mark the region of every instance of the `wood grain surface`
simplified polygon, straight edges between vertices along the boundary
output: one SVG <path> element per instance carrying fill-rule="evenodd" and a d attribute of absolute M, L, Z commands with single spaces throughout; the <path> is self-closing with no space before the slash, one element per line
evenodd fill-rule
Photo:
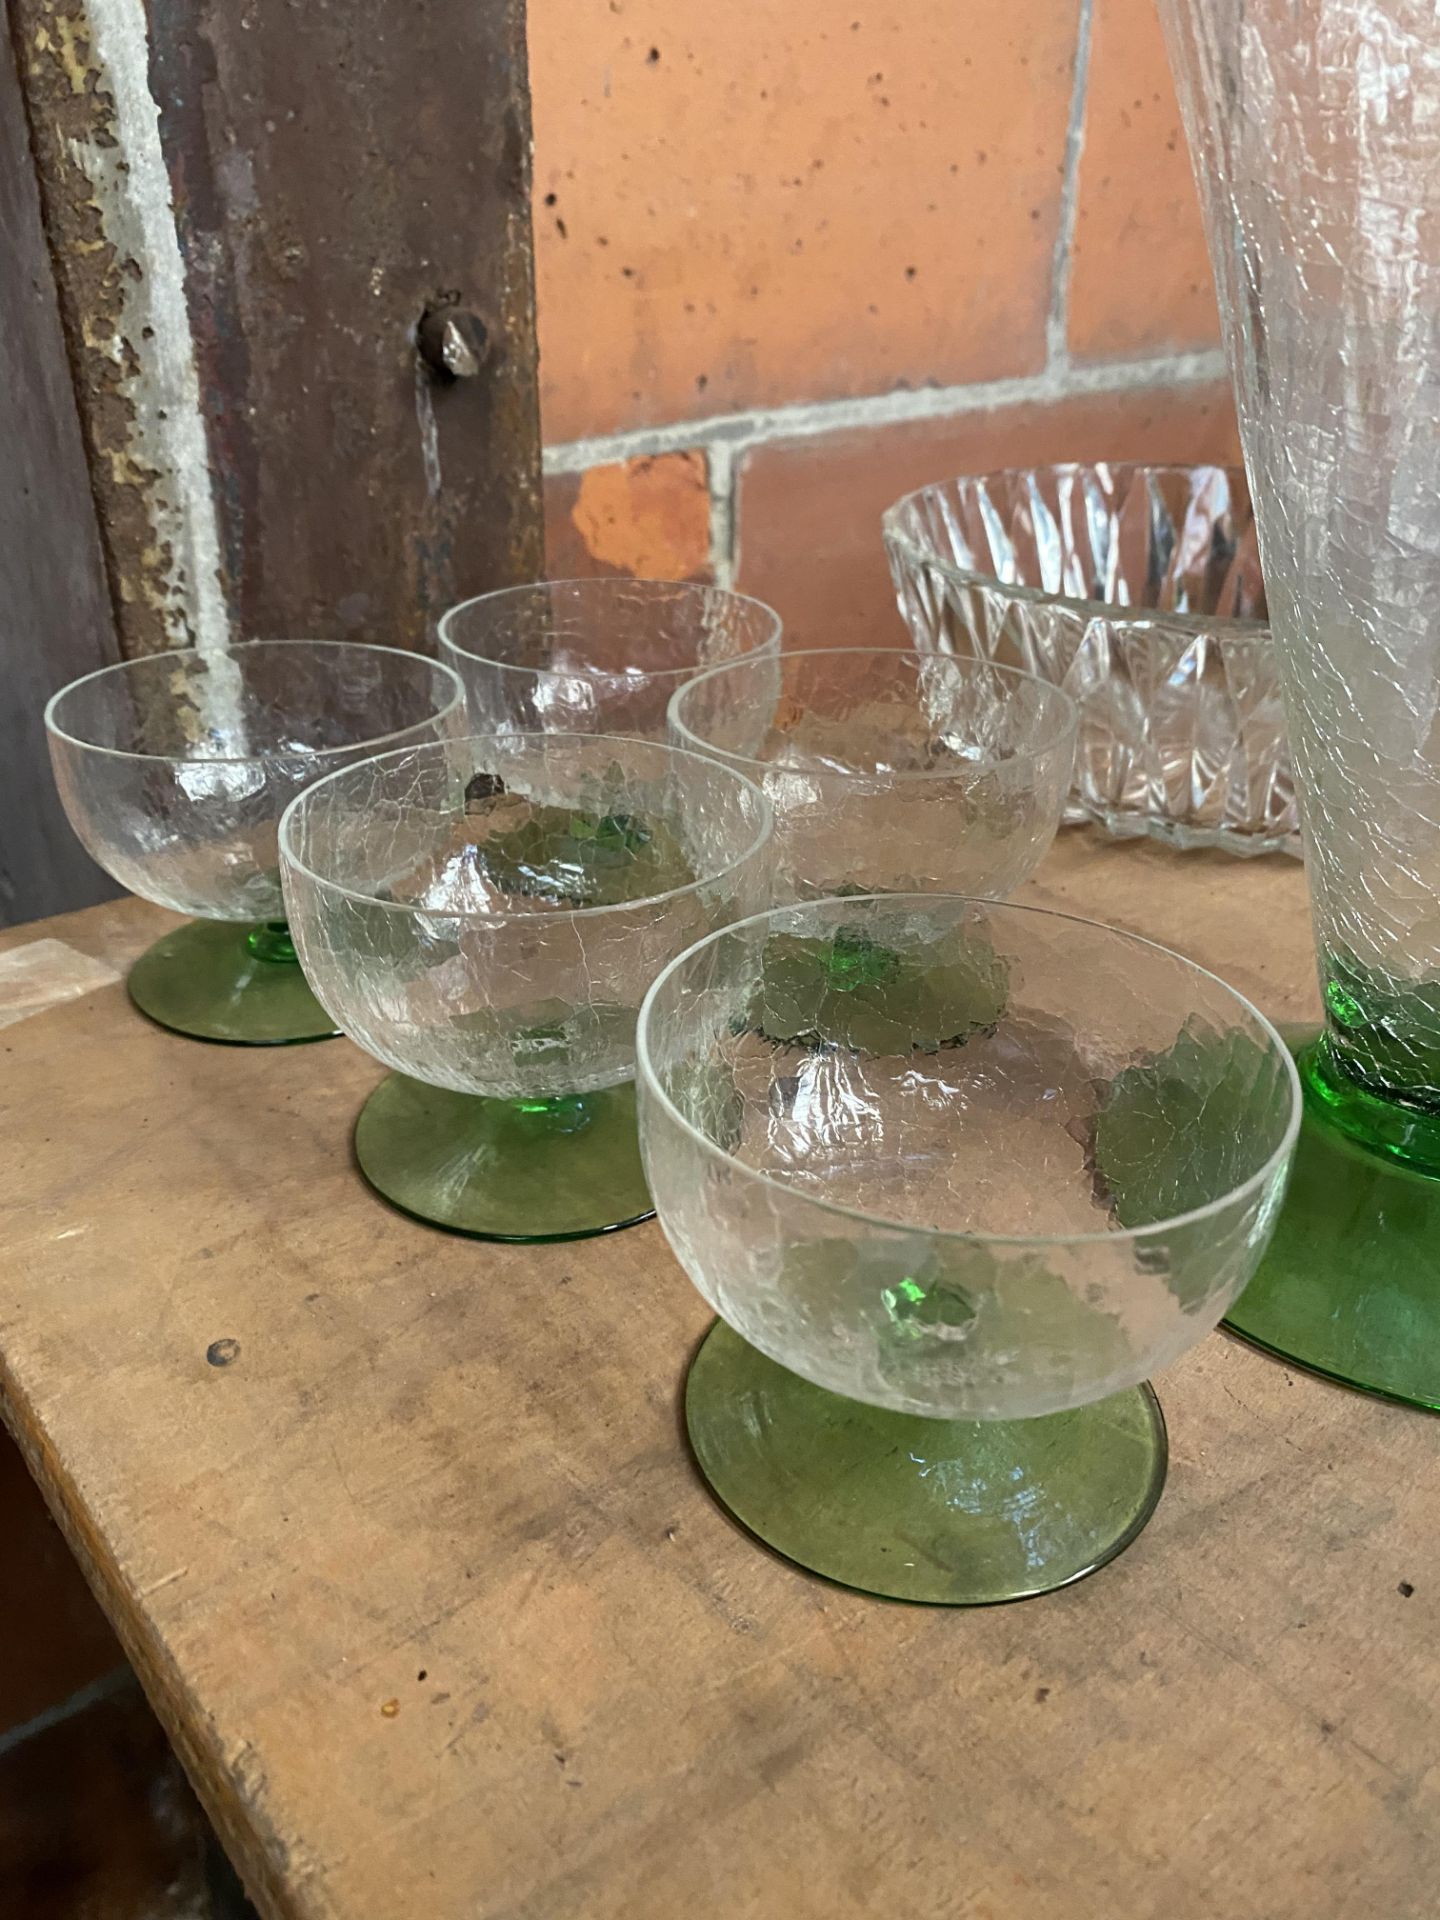
<path fill-rule="evenodd" d="M 1283 1920 L 1431 1916 L 1440 1864 L 1440 1632 L 1440 1422 L 1312 1382 L 1217 1334 L 1159 1381 L 1173 1442 L 1170 1481 L 1155 1521 L 1123 1559 L 1075 1589 L 1017 1606 L 967 1614 L 882 1604 L 823 1585 L 758 1548 L 716 1509 L 689 1466 L 676 1411 L 683 1368 L 708 1318 L 653 1225 L 592 1242 L 528 1250 L 461 1242 L 392 1214 L 363 1187 L 348 1157 L 350 1121 L 380 1069 L 344 1041 L 279 1052 L 200 1046 L 148 1027 L 115 985 L 0 1031 L 0 1383 L 5 1411 L 267 1920 L 675 1920 L 685 1915 L 814 1920 Z M 1303 877 L 1291 863 L 1174 855 L 1067 833 L 1026 897 L 1139 929 L 1206 961 L 1282 1020 L 1316 1010 Z M 166 918 L 132 904 L 9 933 L 3 944 L 47 934 L 123 962 Z"/>

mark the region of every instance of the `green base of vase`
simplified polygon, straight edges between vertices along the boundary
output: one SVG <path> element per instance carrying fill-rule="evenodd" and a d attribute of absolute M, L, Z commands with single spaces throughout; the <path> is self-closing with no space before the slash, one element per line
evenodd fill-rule
<path fill-rule="evenodd" d="M 286 1045 L 336 1037 L 339 1030 L 312 993 L 282 922 L 249 926 L 242 923 L 198 920 L 182 926 L 150 947 L 133 965 L 127 983 L 131 999 L 140 1011 L 159 1025 L 192 1038 L 238 1045 Z"/>
<path fill-rule="evenodd" d="M 1068 1585 L 1109 1562 L 1135 1539 L 1153 1513 L 1164 1484 L 1168 1442 L 1159 1403 L 1147 1385 L 1085 1407 L 1032 1420 L 1001 1422 L 941 1421 L 899 1414 L 850 1400 L 814 1386 L 760 1353 L 718 1321 L 695 1355 L 687 1380 L 685 1406 L 690 1442 L 701 1471 L 722 1505 L 754 1535 L 789 1560 L 844 1586 L 885 1598 L 952 1606 L 985 1605 L 1031 1597 Z"/>
<path fill-rule="evenodd" d="M 1440 1411 L 1440 1180 L 1411 1168 L 1437 1129 L 1435 1117 L 1398 1109 L 1358 1086 L 1337 1085 L 1333 1071 L 1304 1048 L 1297 1048 L 1305 1092 L 1304 1116 L 1291 1182 L 1274 1236 L 1254 1278 L 1224 1323 L 1228 1330 L 1279 1358 L 1339 1383 L 1407 1404 Z"/>
<path fill-rule="evenodd" d="M 580 1239 L 631 1226 L 652 1216 L 653 1208 L 640 1159 L 633 1082 L 591 1094 L 528 1102 L 494 1100 L 436 1088 L 396 1073 L 381 1082 L 362 1110 L 355 1128 L 355 1154 L 364 1177 L 385 1198 L 414 1218 L 479 1238 L 527 1242 Z"/>

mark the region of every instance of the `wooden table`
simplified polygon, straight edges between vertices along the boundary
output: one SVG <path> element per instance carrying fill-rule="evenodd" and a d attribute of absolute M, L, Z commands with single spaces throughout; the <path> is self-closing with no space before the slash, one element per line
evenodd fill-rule
<path fill-rule="evenodd" d="M 794 1572 L 733 1528 L 698 1484 L 680 1440 L 677 1392 L 707 1315 L 652 1226 L 588 1243 L 525 1250 L 463 1242 L 393 1215 L 364 1189 L 349 1160 L 349 1123 L 379 1069 L 345 1041 L 279 1053 L 200 1046 L 147 1026 L 114 984 L 0 1030 L 0 1390 L 13 1428 L 264 1915 L 317 1920 L 859 1920 L 1339 1920 L 1433 1916 L 1440 1886 L 1440 1470 L 1440 1421 L 1338 1392 L 1214 1336 L 1161 1381 L 1174 1451 L 1166 1498 L 1139 1544 L 1092 1581 L 1037 1602 L 969 1614 L 875 1603 Z M 1026 895 L 1152 934 L 1209 963 L 1281 1019 L 1315 1011 L 1301 871 L 1281 859 L 1245 864 L 1068 834 Z M 129 902 L 3 935 L 3 947 L 48 935 L 121 966 L 167 919 Z"/>

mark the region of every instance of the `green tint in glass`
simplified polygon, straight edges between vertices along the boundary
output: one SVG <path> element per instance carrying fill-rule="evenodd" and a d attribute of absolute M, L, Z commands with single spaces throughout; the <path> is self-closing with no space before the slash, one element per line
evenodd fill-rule
<path fill-rule="evenodd" d="M 1440 182 L 1431 135 L 1434 107 L 1432 8 L 1385 8 L 1387 72 L 1409 77 L 1416 111 L 1377 111 L 1366 64 L 1332 58 L 1334 10 L 1273 0 L 1161 0 L 1207 218 L 1254 501 L 1305 849 L 1326 1017 L 1325 1039 L 1304 1061 L 1305 1116 L 1292 1189 L 1269 1254 L 1229 1317 L 1238 1332 L 1316 1372 L 1399 1399 L 1440 1406 L 1440 1187 L 1423 1176 L 1440 1174 L 1440 738 L 1440 652 L 1430 634 L 1440 583 L 1439 459 L 1430 407 L 1432 357 L 1395 353 L 1393 345 L 1440 302 Z M 1405 207 L 1403 246 L 1375 207 Z"/>
<path fill-rule="evenodd" d="M 394 1071 L 365 1106 L 354 1135 L 359 1166 L 376 1190 L 415 1217 L 474 1236 L 519 1241 L 566 1240 L 629 1225 L 652 1212 L 635 1130 L 634 1039 L 639 1002 L 658 968 L 704 933 L 765 896 L 768 886 L 769 805 L 752 784 L 699 756 L 644 740 L 559 732 L 478 736 L 377 757 L 314 784 L 287 813 L 279 834 L 290 920 L 303 964 L 347 1035 Z"/>
<path fill-rule="evenodd" d="M 1147 1385 L 1123 1391 L 1086 1406 L 1034 1419 L 986 1422 L 931 1419 L 889 1411 L 828 1392 L 773 1362 L 717 1321 L 693 1361 L 686 1388 L 686 1422 L 697 1462 L 719 1500 L 749 1530 L 789 1559 L 840 1584 L 882 1597 L 947 1605 L 983 1605 L 1027 1597 L 1065 1586 L 1102 1566 L 1129 1545 L 1150 1518 L 1164 1485 L 1167 1437 L 1158 1402 Z"/>
<path fill-rule="evenodd" d="M 133 1003 L 157 1024 L 190 1037 L 231 1044 L 278 1045 L 335 1037 L 340 1030 L 315 998 L 300 967 L 284 921 L 247 926 L 242 923 L 198 920 L 169 933 L 142 954 L 131 969 L 127 985 Z"/>
<path fill-rule="evenodd" d="M 1004 1012 L 1009 981 L 1004 963 L 982 944 L 943 956 L 900 952 L 871 939 L 862 927 L 841 927 L 830 937 L 816 940 L 781 931 L 766 942 L 762 987 L 751 1015 L 756 1029 L 772 1042 L 808 1046 L 834 1044 L 881 1050 L 895 1048 L 933 1049 L 962 1042 L 972 1033 L 993 1027 Z"/>
<path fill-rule="evenodd" d="M 639 1157 L 633 1083 L 583 1095 L 529 1100 L 491 1099 L 433 1087 L 396 1073 L 384 1079 L 361 1111 L 355 1130 L 355 1151 L 363 1174 L 379 1193 L 409 1214 L 454 1231 L 484 1238 L 535 1242 L 586 1237 L 637 1223 L 653 1212 Z"/>
<path fill-rule="evenodd" d="M 1378 1092 L 1353 1076 L 1350 1050 L 1337 1042 L 1334 1032 L 1327 1032 L 1300 1055 L 1299 1062 L 1307 1100 L 1317 1122 L 1328 1124 L 1371 1151 L 1418 1172 L 1440 1175 L 1440 1112 L 1407 1096 Z"/>
<path fill-rule="evenodd" d="M 311 994 L 289 938 L 276 855 L 277 825 L 291 800 L 322 774 L 366 756 L 382 743 L 441 740 L 453 730 L 464 692 L 452 671 L 418 654 L 356 642 L 240 641 L 211 653 L 187 648 L 122 662 L 84 677 L 55 694 L 45 713 L 58 792 L 78 837 L 103 869 L 135 894 L 197 922 L 168 935 L 140 959 L 130 974 L 130 995 L 141 1012 L 170 1029 L 201 1040 L 269 1045 L 333 1037 L 339 1028 Z"/>
<path fill-rule="evenodd" d="M 1268 1253 L 1225 1322 L 1231 1331 L 1274 1354 L 1342 1383 L 1414 1405 L 1440 1409 L 1440 1181 L 1413 1167 L 1440 1154 L 1440 1118 L 1404 1104 L 1380 1099 L 1339 1071 L 1324 1038 L 1298 1052 L 1305 1097 L 1304 1120 L 1287 1200 Z"/>
<path fill-rule="evenodd" d="M 719 1499 L 755 1533 L 799 1564 L 848 1585 L 895 1598 L 965 1606 L 1021 1598 L 1069 1584 L 1121 1551 L 1145 1523 L 1164 1483 L 1165 1430 L 1146 1380 L 1211 1329 L 1253 1274 L 1277 1212 L 1300 1115 L 1296 1072 L 1279 1035 L 1223 983 L 1169 952 L 1120 932 L 1050 913 L 938 894 L 905 893 L 806 902 L 757 916 L 699 942 L 658 976 L 638 1030 L 642 1153 L 660 1221 L 690 1278 L 721 1317 L 690 1372 L 686 1410 L 695 1456 Z"/>

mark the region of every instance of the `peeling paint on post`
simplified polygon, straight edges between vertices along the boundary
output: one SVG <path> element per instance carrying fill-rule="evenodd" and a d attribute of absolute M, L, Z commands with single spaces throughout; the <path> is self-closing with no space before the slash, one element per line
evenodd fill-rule
<path fill-rule="evenodd" d="M 8 0 L 123 648 L 129 654 L 177 644 L 223 645 L 230 633 L 352 636 L 423 645 L 449 600 L 540 573 L 542 562 L 523 0 L 345 0 L 59 0 Z M 487 349 L 464 379 L 424 364 L 415 343 L 421 317 L 452 304 Z"/>
<path fill-rule="evenodd" d="M 224 646 L 229 626 L 219 575 L 220 551 L 178 237 L 160 143 L 156 105 L 148 90 L 144 10 L 140 0 L 89 0 L 89 16 L 78 8 L 45 9 L 17 0 L 12 9 L 34 132 L 39 106 L 44 202 L 90 458 L 117 621 L 126 652 L 150 651 L 168 645 Z"/>

